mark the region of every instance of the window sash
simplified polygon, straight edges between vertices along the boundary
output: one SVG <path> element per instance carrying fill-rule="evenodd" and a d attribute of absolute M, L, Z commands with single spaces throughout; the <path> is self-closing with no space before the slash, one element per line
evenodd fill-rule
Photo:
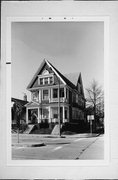
<path fill-rule="evenodd" d="M 32 94 L 32 99 L 33 101 L 37 101 L 38 103 L 39 99 L 39 91 L 33 91 Z"/>
<path fill-rule="evenodd" d="M 42 109 L 42 112 L 43 118 L 47 118 L 48 120 L 49 116 L 49 109 L 45 108 L 46 109 Z"/>
<path fill-rule="evenodd" d="M 53 98 L 58 98 L 58 89 L 53 89 Z"/>
<path fill-rule="evenodd" d="M 47 90 L 43 90 L 43 100 L 48 100 L 49 98 L 49 91 Z"/>
<path fill-rule="evenodd" d="M 60 97 L 64 97 L 64 88 L 60 88 Z"/>
<path fill-rule="evenodd" d="M 48 76 L 50 77 L 39 77 L 39 83 L 40 85 L 44 85 L 53 84 L 54 80 L 54 77 L 52 76 Z"/>

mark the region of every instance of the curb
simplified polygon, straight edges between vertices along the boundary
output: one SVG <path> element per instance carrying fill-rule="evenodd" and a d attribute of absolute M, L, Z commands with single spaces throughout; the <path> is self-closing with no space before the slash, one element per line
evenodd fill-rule
<path fill-rule="evenodd" d="M 16 143 L 18 144 L 12 144 L 12 147 L 36 147 L 47 146 L 43 143 L 37 144 L 22 144 L 18 143 L 20 144 Z"/>

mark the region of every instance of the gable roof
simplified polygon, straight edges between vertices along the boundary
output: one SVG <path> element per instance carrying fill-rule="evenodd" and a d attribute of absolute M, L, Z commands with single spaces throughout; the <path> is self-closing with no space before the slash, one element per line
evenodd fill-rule
<path fill-rule="evenodd" d="M 32 79 L 29 84 L 28 83 L 27 89 L 31 88 L 31 87 L 37 76 L 45 64 L 45 59 L 44 59 L 40 66 L 34 75 Z"/>
<path fill-rule="evenodd" d="M 34 107 L 38 106 L 39 108 L 40 104 L 37 102 L 32 101 L 30 102 L 26 104 L 25 103 L 25 107 L 27 107 L 32 106 L 30 107 L 36 106 Z"/>
<path fill-rule="evenodd" d="M 71 73 L 65 74 L 63 75 L 68 79 L 76 86 L 77 86 L 78 76 L 79 78 L 80 73 L 76 72 L 75 73 Z"/>
<path fill-rule="evenodd" d="M 20 100 L 22 99 L 11 98 L 11 100 L 12 102 L 21 104 L 23 106 L 28 103 L 28 101 Z"/>
<path fill-rule="evenodd" d="M 45 65 L 46 64 L 52 69 L 57 76 L 59 78 L 60 78 L 61 81 L 65 84 L 66 84 L 73 89 L 77 90 L 77 82 L 79 78 L 80 74 L 81 73 L 71 73 L 64 75 L 60 73 L 61 72 L 57 70 L 49 61 L 44 59 L 37 71 L 31 81 L 27 87 L 27 89 L 30 89 L 33 83 L 42 69 Z"/>
<path fill-rule="evenodd" d="M 58 71 L 50 62 L 50 64 L 53 68 L 58 74 L 61 78 L 62 79 L 63 79 L 66 84 L 73 89 L 76 89 L 76 86 L 68 79 L 62 74 L 61 75 L 60 71 Z M 49 62 L 49 61 L 48 60 L 48 62 Z"/>

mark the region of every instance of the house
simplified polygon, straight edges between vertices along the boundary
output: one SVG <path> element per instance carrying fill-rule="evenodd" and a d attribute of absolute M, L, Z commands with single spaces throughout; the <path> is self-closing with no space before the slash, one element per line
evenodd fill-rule
<path fill-rule="evenodd" d="M 19 109 L 21 106 L 21 117 L 20 124 L 26 123 L 26 109 L 25 105 L 28 103 L 26 94 L 25 93 L 24 98 L 23 100 L 15 98 L 11 98 L 11 113 L 12 127 L 16 125 L 17 124 L 15 115 L 16 111 L 15 113 L 15 109 L 14 106 L 15 108 L 14 104 L 15 105 L 19 106 Z"/>
<path fill-rule="evenodd" d="M 66 75 L 61 74 L 48 60 L 43 60 L 43 61 L 32 79 L 27 88 L 31 93 L 31 101 L 25 105 L 26 107 L 26 123 L 28 124 L 53 123 L 58 123 L 60 118 L 60 123 L 71 122 L 75 122 L 84 121 L 85 119 L 85 100 L 83 88 L 82 77 L 80 72 L 76 77 L 72 76 L 72 74 Z"/>

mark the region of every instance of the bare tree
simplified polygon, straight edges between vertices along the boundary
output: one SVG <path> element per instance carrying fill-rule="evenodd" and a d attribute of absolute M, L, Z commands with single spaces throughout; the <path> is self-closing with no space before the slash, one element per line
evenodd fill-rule
<path fill-rule="evenodd" d="M 15 114 L 15 118 L 17 126 L 18 142 L 19 144 L 19 135 L 20 125 L 21 115 L 23 106 L 20 104 L 16 102 L 15 102 L 13 106 L 13 109 Z"/>
<path fill-rule="evenodd" d="M 87 95 L 86 101 L 87 107 L 89 107 L 92 111 L 94 115 L 95 128 L 96 130 L 96 128 L 98 117 L 100 118 L 101 116 L 103 119 L 104 113 L 104 93 L 102 87 L 98 84 L 97 80 L 96 82 L 94 79 L 88 88 L 86 88 L 86 97 Z"/>

